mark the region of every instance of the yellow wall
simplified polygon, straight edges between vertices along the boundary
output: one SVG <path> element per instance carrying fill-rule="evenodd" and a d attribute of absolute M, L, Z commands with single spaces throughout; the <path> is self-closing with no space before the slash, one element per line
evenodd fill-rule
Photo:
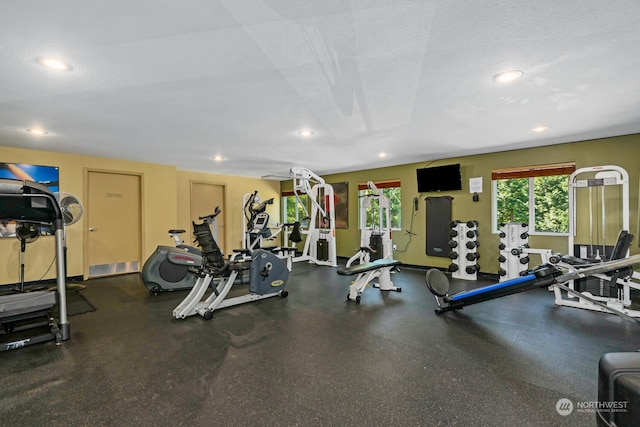
<path fill-rule="evenodd" d="M 617 165 L 626 169 L 630 177 L 630 231 L 636 235 L 638 231 L 638 179 L 640 175 L 640 135 L 628 136 L 487 154 L 441 159 L 428 165 L 435 166 L 453 163 L 461 163 L 464 190 L 445 193 L 426 193 L 419 195 L 417 191 L 416 169 L 424 167 L 430 162 L 422 162 L 399 166 L 323 176 L 327 183 L 349 182 L 349 228 L 336 230 L 337 256 L 348 257 L 354 254 L 359 245 L 357 184 L 361 182 L 394 179 L 400 179 L 402 187 L 402 232 L 394 232 L 393 239 L 398 248 L 393 257 L 408 264 L 425 266 L 446 267 L 450 262 L 448 258 L 430 257 L 425 255 L 425 196 L 453 195 L 452 218 L 464 221 L 479 220 L 480 264 L 483 272 L 496 273 L 498 269 L 499 237 L 491 232 L 491 169 L 575 161 L 577 168 L 602 165 Z M 531 236 L 529 242 L 532 248 L 547 248 L 567 254 L 567 237 Z M 472 202 L 468 179 L 472 177 L 483 177 L 483 191 L 478 202 Z M 420 205 L 417 213 L 412 210 L 414 196 L 420 196 Z M 291 180 L 282 183 L 282 190 L 290 190 L 292 186 Z M 588 219 L 586 213 L 579 216 L 583 225 Z M 632 246 L 632 253 L 638 253 L 637 240 Z M 414 235 L 410 238 L 405 231 L 410 229 Z M 531 261 L 538 263 L 535 259 L 535 254 Z"/>
<path fill-rule="evenodd" d="M 58 166 L 60 170 L 60 190 L 74 194 L 82 199 L 85 195 L 84 172 L 89 169 L 143 174 L 143 224 L 143 254 L 145 259 L 159 244 L 169 245 L 167 230 L 171 228 L 191 229 L 189 210 L 190 185 L 193 181 L 226 185 L 225 201 L 226 247 L 233 249 L 241 246 L 242 234 L 242 196 L 257 189 L 264 199 L 275 197 L 274 204 L 267 209 L 273 223 L 279 220 L 280 200 L 278 193 L 280 189 L 291 189 L 292 181 L 280 182 L 178 170 L 172 166 L 6 147 L 0 146 L 0 162 L 25 163 Z M 638 178 L 640 174 L 640 134 L 606 139 L 487 154 L 443 159 L 433 162 L 431 166 L 453 163 L 462 164 L 463 191 L 447 193 L 453 196 L 453 219 L 465 220 L 475 219 L 479 221 L 480 263 L 483 272 L 496 272 L 498 268 L 498 236 L 491 233 L 491 170 L 497 168 L 574 161 L 578 168 L 610 164 L 624 167 L 630 175 L 630 209 L 631 233 L 638 234 Z M 443 267 L 449 264 L 449 259 L 425 256 L 425 194 L 418 195 L 415 170 L 425 166 L 428 161 L 406 165 L 324 176 L 327 182 L 349 182 L 349 228 L 337 230 L 337 254 L 342 257 L 350 257 L 359 245 L 357 183 L 371 180 L 400 179 L 402 183 L 402 232 L 395 232 L 393 239 L 399 250 L 394 254 L 396 258 L 408 264 Z M 43 237 L 27 247 L 26 260 L 26 281 L 55 277 L 55 267 L 46 272 L 53 259 L 53 242 L 51 237 Z M 0 239 L 0 284 L 19 282 L 19 240 L 11 239 Z M 68 229 L 68 276 L 83 276 L 83 232 L 87 225 L 82 220 Z M 530 245 L 536 248 L 547 248 L 567 253 L 566 237 L 531 236 Z M 474 203 L 468 191 L 469 177 L 482 177 L 484 187 L 479 202 Z M 420 196 L 420 208 L 416 213 L 412 209 L 413 196 Z M 638 253 L 637 242 L 633 242 L 632 253 Z M 410 229 L 415 234 L 411 239 L 404 231 Z M 578 216 L 584 224 L 586 214 Z"/>
<path fill-rule="evenodd" d="M 141 174 L 143 178 L 143 257 L 142 262 L 153 252 L 157 245 L 172 245 L 166 231 L 172 228 L 183 228 L 190 231 L 189 208 L 190 186 L 191 180 L 216 183 L 226 185 L 227 247 L 240 247 L 242 228 L 242 194 L 258 189 L 264 198 L 277 197 L 269 211 L 274 219 L 279 217 L 280 201 L 278 195 L 279 183 L 274 181 L 181 171 L 172 166 L 130 161 L 16 148 L 0 146 L 0 162 L 58 166 L 60 171 L 60 191 L 71 193 L 83 200 L 85 196 L 85 173 L 86 169 Z M 38 281 L 42 276 L 46 279 L 55 278 L 55 265 L 47 272 L 55 251 L 52 237 L 46 236 L 29 245 L 25 254 L 25 281 Z M 19 262 L 20 242 L 14 238 L 0 239 L 0 284 L 17 283 L 20 277 Z M 83 232 L 88 225 L 82 220 L 67 228 L 68 276 L 84 276 Z"/>
<path fill-rule="evenodd" d="M 188 230 L 192 228 L 189 209 L 189 201 L 191 182 L 216 184 L 225 186 L 225 197 L 222 224 L 225 224 L 226 240 L 225 245 L 228 254 L 232 249 L 242 248 L 242 235 L 244 215 L 243 210 L 243 195 L 257 190 L 263 201 L 274 197 L 274 203 L 268 206 L 266 211 L 270 216 L 270 222 L 279 222 L 280 213 L 280 198 L 279 194 L 280 182 L 253 178 L 229 176 L 187 171 L 177 171 L 178 205 L 178 227 Z"/>

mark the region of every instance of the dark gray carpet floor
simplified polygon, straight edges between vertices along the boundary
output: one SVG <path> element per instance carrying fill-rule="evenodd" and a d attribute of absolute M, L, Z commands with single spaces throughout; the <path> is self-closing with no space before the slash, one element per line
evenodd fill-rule
<path fill-rule="evenodd" d="M 424 283 L 424 271 L 405 268 L 392 279 L 404 292 L 390 293 L 367 287 L 360 305 L 346 302 L 350 277 L 338 276 L 335 269 L 296 263 L 289 281 L 289 298 L 279 297 L 220 310 L 210 322 L 198 316 L 180 320 L 172 319 L 172 309 L 186 296 L 186 290 L 151 296 L 136 274 L 91 280 L 81 292 L 97 310 L 71 317 L 71 339 L 57 347 L 51 342 L 0 354 L 0 423 L 9 426 L 104 426 L 440 426 L 595 426 L 595 414 L 586 412 L 560 416 L 555 409 L 556 401 L 566 397 L 574 402 L 597 400 L 597 362 L 605 352 L 630 351 L 640 349 L 640 327 L 615 316 L 553 305 L 553 295 L 545 290 L 532 291 L 479 304 L 439 316 L 434 313 L 435 302 Z M 476 282 L 455 282 L 452 290 L 478 286 Z"/>

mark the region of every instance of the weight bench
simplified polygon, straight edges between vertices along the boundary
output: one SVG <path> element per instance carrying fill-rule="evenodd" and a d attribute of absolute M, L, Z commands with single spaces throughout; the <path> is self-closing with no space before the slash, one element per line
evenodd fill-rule
<path fill-rule="evenodd" d="M 563 284 L 568 281 L 604 273 L 625 271 L 630 272 L 630 266 L 640 263 L 640 255 L 635 255 L 627 258 L 605 262 L 597 265 L 567 272 L 562 271 L 554 265 L 544 264 L 529 271 L 526 275 L 496 284 L 457 293 L 449 296 L 449 281 L 447 277 L 442 271 L 435 269 L 428 270 L 425 279 L 428 288 L 435 297 L 438 308 L 434 311 L 438 314 L 448 311 L 460 309 L 466 306 L 537 288 L 546 287 L 552 285 L 602 308 L 605 311 L 619 316 L 631 321 L 637 321 L 626 313 L 583 294 Z"/>
<path fill-rule="evenodd" d="M 554 283 L 554 277 L 562 274 L 556 268 L 548 266 L 542 266 L 533 270 L 530 274 L 495 284 L 462 292 L 457 293 L 451 296 L 448 295 L 450 283 L 448 278 L 442 271 L 435 269 L 429 269 L 426 274 L 426 283 L 429 290 L 434 294 L 438 307 L 435 311 L 438 314 L 452 310 L 461 309 L 465 306 L 541 287 L 547 286 Z"/>
<path fill-rule="evenodd" d="M 347 297 L 347 301 L 351 300 L 360 303 L 361 299 L 361 295 L 367 285 L 375 278 L 379 278 L 378 283 L 374 283 L 373 286 L 385 291 L 392 291 L 401 292 L 401 288 L 393 286 L 390 276 L 391 270 L 396 267 L 403 264 L 397 260 L 379 259 L 374 261 L 350 266 L 338 270 L 337 274 L 346 276 L 357 275 L 356 279 L 352 283 L 349 288 L 349 293 Z"/>

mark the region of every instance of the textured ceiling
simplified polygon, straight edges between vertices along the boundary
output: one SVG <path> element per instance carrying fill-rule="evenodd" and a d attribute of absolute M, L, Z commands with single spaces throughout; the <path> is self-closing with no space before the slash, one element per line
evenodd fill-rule
<path fill-rule="evenodd" d="M 290 166 L 302 165 L 319 174 L 366 169 L 517 148 L 547 145 L 640 132 L 640 0 L 491 0 L 266 0 L 260 1 L 238 0 L 25 0 L 0 2 L 0 145 L 48 150 L 175 165 L 181 169 L 245 176 L 287 176 Z M 73 64 L 72 72 L 53 71 L 40 66 L 35 59 L 52 55 Z M 491 81 L 495 73 L 513 68 L 525 71 L 522 79 L 502 86 Z M 36 138 L 24 129 L 45 128 L 50 134 Z M 297 135 L 303 127 L 315 133 L 308 139 Z M 549 127 L 543 134 L 529 131 L 540 124 Z M 213 155 L 222 155 L 226 160 L 214 163 Z"/>

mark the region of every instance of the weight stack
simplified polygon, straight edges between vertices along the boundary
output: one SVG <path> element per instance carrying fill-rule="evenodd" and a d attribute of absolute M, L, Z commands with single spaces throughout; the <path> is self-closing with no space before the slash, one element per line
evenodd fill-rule
<path fill-rule="evenodd" d="M 477 275 L 480 269 L 480 267 L 477 262 L 480 256 L 477 249 L 479 245 L 478 238 L 478 221 L 474 220 L 465 222 L 455 220 L 450 223 L 451 228 L 450 233 L 451 240 L 449 242 L 450 251 L 449 256 L 452 262 L 449 266 L 448 270 L 452 273 L 453 278 L 468 280 L 477 280 Z"/>
<path fill-rule="evenodd" d="M 498 259 L 500 263 L 499 276 L 500 282 L 519 277 L 523 272 L 528 271 L 529 257 L 525 250 L 528 248 L 528 224 L 512 222 L 510 223 L 501 225 L 499 234 L 500 238 L 500 242 L 499 246 L 500 254 Z"/>

